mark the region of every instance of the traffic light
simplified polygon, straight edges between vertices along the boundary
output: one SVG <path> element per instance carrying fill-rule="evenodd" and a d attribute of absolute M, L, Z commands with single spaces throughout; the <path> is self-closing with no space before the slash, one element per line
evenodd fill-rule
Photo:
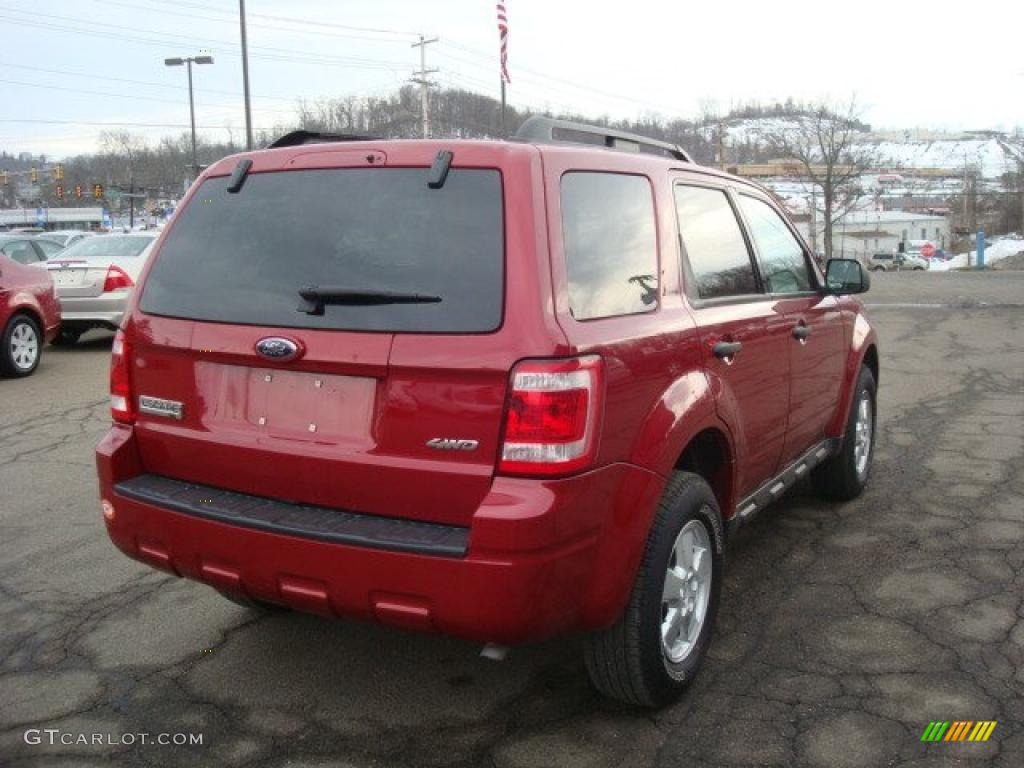
<path fill-rule="evenodd" d="M 32 167 L 30 171 L 30 181 L 34 184 L 38 183 L 39 177 L 38 169 L 36 167 Z"/>
<path fill-rule="evenodd" d="M 81 198 L 83 192 L 82 187 L 79 183 L 79 185 L 76 185 L 74 190 L 76 198 Z"/>
<path fill-rule="evenodd" d="M 55 181 L 62 181 L 64 178 L 64 167 L 62 163 L 58 163 L 53 169 L 53 173 Z"/>
<path fill-rule="evenodd" d="M 58 200 L 63 200 L 64 196 L 64 189 L 63 185 L 58 184 L 55 188 L 55 194 Z"/>
<path fill-rule="evenodd" d="M 93 185 L 93 196 L 95 199 L 99 199 L 103 197 L 103 185 L 98 183 Z"/>

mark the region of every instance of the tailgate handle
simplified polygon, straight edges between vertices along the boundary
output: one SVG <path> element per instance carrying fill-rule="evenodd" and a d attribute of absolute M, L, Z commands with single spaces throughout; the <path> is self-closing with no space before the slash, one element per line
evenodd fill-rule
<path fill-rule="evenodd" d="M 732 357 L 742 349 L 742 343 L 737 341 L 732 342 L 720 341 L 713 346 L 713 352 L 716 357 L 724 359 Z"/>

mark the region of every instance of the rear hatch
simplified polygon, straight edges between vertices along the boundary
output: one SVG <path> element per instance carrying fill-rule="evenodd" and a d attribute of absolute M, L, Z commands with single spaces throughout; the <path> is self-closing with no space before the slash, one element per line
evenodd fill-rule
<path fill-rule="evenodd" d="M 159 408 L 140 413 L 135 427 L 146 472 L 261 496 L 375 514 L 465 526 L 488 491 L 498 450 L 508 366 L 481 365 L 467 352 L 467 341 L 494 333 L 502 323 L 504 288 L 503 194 L 498 170 L 453 168 L 441 188 L 428 188 L 429 168 L 336 168 L 251 173 L 238 193 L 228 193 L 228 177 L 207 178 L 193 195 L 157 252 L 126 334 L 132 347 L 134 394 L 182 404 L 181 419 L 161 415 Z"/>

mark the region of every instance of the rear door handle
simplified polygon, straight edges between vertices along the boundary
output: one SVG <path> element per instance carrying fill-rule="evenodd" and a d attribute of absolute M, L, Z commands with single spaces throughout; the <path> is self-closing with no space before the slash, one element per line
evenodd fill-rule
<path fill-rule="evenodd" d="M 792 333 L 795 338 L 802 341 L 807 339 L 811 334 L 812 330 L 810 326 L 804 325 L 799 325 L 794 328 Z"/>
<path fill-rule="evenodd" d="M 742 342 L 730 342 L 720 341 L 715 344 L 712 351 L 716 357 L 724 359 L 732 357 L 742 349 Z"/>

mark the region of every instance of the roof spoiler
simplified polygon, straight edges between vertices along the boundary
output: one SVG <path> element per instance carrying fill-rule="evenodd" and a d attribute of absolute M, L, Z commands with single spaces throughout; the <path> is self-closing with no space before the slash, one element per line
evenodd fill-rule
<path fill-rule="evenodd" d="M 604 127 L 540 116 L 532 116 L 521 125 L 513 138 L 519 141 L 552 144 L 578 144 L 596 146 L 633 152 L 659 155 L 689 163 L 693 162 L 689 154 L 677 145 L 635 134 Z"/>
<path fill-rule="evenodd" d="M 283 135 L 269 145 L 268 149 L 324 143 L 359 141 L 377 140 L 379 137 L 349 134 L 334 134 L 301 130 L 296 130 Z"/>

